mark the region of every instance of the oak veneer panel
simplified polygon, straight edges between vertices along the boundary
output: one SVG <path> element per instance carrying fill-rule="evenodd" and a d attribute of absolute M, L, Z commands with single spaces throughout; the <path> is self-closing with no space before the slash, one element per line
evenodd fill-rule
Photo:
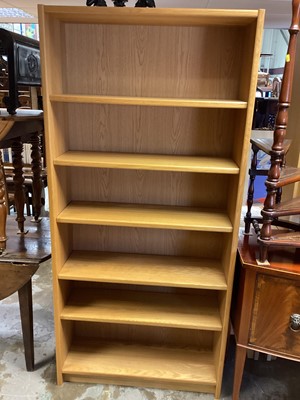
<path fill-rule="evenodd" d="M 206 330 L 190 329 L 179 328 L 161 327 L 142 325 L 121 324 L 113 323 L 102 323 L 82 321 L 71 321 L 61 320 L 61 325 L 72 323 L 73 327 L 73 337 L 87 338 L 88 340 L 92 338 L 96 340 L 105 341 L 107 340 L 115 342 L 133 344 L 180 348 L 192 348 L 211 351 L 213 344 L 213 339 L 215 335 L 219 335 L 221 332 L 214 332 Z"/>
<path fill-rule="evenodd" d="M 188 99 L 183 99 L 139 97 L 114 96 L 82 95 L 70 94 L 68 95 L 54 94 L 49 96 L 50 101 L 63 103 L 96 104 L 126 105 L 141 106 L 179 107 L 206 108 L 214 108 L 247 109 L 247 103 L 243 101 L 224 100 L 206 99 L 208 100 Z"/>
<path fill-rule="evenodd" d="M 257 10 L 230 10 L 186 9 L 160 9 L 159 13 L 152 9 L 147 9 L 142 12 L 133 12 L 130 8 L 119 10 L 117 9 L 112 12 L 105 9 L 97 10 L 97 8 L 92 10 L 85 8 L 73 6 L 71 11 L 70 7 L 62 6 L 43 6 L 39 6 L 40 14 L 44 14 L 49 18 L 68 23 L 124 24 L 137 25 L 141 24 L 152 25 L 188 25 L 192 26 L 207 25 L 226 25 L 243 26 L 255 22 L 259 13 Z"/>
<path fill-rule="evenodd" d="M 81 288 L 74 288 L 61 314 L 61 318 L 68 320 L 89 321 L 111 323 L 169 327 L 191 329 L 198 329 L 216 331 L 220 331 L 222 327 L 216 296 L 212 295 L 208 296 L 194 295 L 175 295 L 167 293 L 143 292 L 129 290 L 127 291 L 96 289 L 83 287 Z"/>
<path fill-rule="evenodd" d="M 139 227 L 152 228 L 193 230 L 217 232 L 232 232 L 232 227 L 230 221 L 226 215 L 219 212 L 204 212 L 194 208 L 180 207 L 165 207 L 142 205 L 119 204 L 113 203 L 79 202 L 73 201 L 57 216 L 57 223 L 63 223 L 86 224 Z"/>
<path fill-rule="evenodd" d="M 215 260 L 221 260 L 224 247 L 224 237 L 231 234 L 202 231 L 171 230 L 152 228 L 150 229 L 144 228 L 96 225 L 76 225 L 58 224 L 62 227 L 69 227 L 72 229 L 73 243 L 73 249 L 78 250 L 125 253 L 135 253 L 152 255 L 190 257 L 205 259 L 211 259 L 213 253 Z M 60 267 L 65 265 L 61 263 Z"/>
<path fill-rule="evenodd" d="M 66 68 L 61 69 L 66 83 L 64 95 L 68 94 L 76 101 L 86 101 L 90 103 L 94 101 L 130 104 L 136 104 L 164 106 L 220 107 L 224 106 L 234 107 L 234 101 L 243 100 L 238 97 L 239 79 L 242 75 L 241 62 L 241 55 L 246 32 L 239 27 L 229 27 L 151 26 L 111 25 L 107 24 L 97 25 L 65 24 L 65 45 L 68 50 L 68 56 L 65 61 Z M 82 71 L 88 71 L 90 79 L 77 79 L 82 75 Z M 246 108 L 247 102 L 239 103 L 235 106 Z M 49 99 L 55 100 L 53 96 L 60 94 L 52 92 Z M 233 100 L 233 104 L 227 104 L 227 100 Z M 86 36 L 94 39 L 87 42 Z M 82 55 L 77 56 L 79 47 Z M 120 38 L 126 38 L 120 45 Z M 218 76 L 218 81 L 214 80 L 214 76 Z M 66 95 L 65 101 L 70 101 Z"/>
<path fill-rule="evenodd" d="M 162 386 L 167 382 L 181 383 L 201 385 L 205 384 L 214 387 L 216 382 L 214 365 L 211 352 L 191 349 L 187 348 L 177 348 L 157 346 L 147 346 L 131 344 L 123 344 L 116 342 L 103 342 L 96 340 L 84 338 L 84 339 L 74 341 L 62 368 L 63 374 L 97 376 L 114 378 L 117 384 L 119 377 L 123 378 L 123 384 L 126 384 L 126 378 L 132 382 L 134 380 L 137 386 L 143 385 L 147 386 L 147 382 L 155 381 L 160 382 Z"/>
<path fill-rule="evenodd" d="M 64 117 L 68 119 L 68 127 L 62 135 L 70 150 L 131 153 L 200 156 L 205 157 L 232 158 L 232 151 L 236 132 L 239 136 L 241 131 L 235 128 L 237 118 L 244 110 L 220 109 L 202 109 L 174 107 L 153 107 L 105 105 L 97 104 L 71 104 L 66 103 L 59 105 L 67 108 Z M 59 108 L 58 103 L 54 103 L 55 108 Z"/>
<path fill-rule="evenodd" d="M 215 399 L 219 399 L 226 342 L 233 273 L 235 246 L 247 154 L 246 142 L 250 132 L 262 27 L 263 11 L 185 10 L 40 6 L 42 55 L 46 66 L 43 72 L 48 138 L 48 161 L 53 199 L 51 209 L 55 248 L 53 262 L 56 309 L 57 358 L 58 380 L 92 381 L 214 392 Z M 98 309 L 98 295 L 91 302 L 90 312 L 95 321 L 62 320 L 59 313 L 67 303 L 69 290 L 88 290 L 82 297 L 88 298 L 90 286 L 113 291 L 118 283 L 123 283 L 122 296 L 131 295 L 129 301 L 134 303 L 137 295 L 130 290 L 146 291 L 154 284 L 159 295 L 180 296 L 188 291 L 191 296 L 198 284 L 203 295 L 214 294 L 222 322 L 221 331 L 186 329 L 190 322 L 182 323 L 190 314 L 182 311 L 181 327 L 151 326 L 155 313 L 146 307 L 145 316 L 134 306 L 134 314 L 144 325 L 132 325 L 124 309 L 119 307 L 113 323 L 99 321 L 93 310 Z M 68 151 L 106 152 L 106 161 L 88 159 L 84 169 L 79 159 L 76 166 L 54 164 L 56 160 Z M 73 267 L 78 259 L 76 250 L 132 253 L 119 262 L 110 257 L 107 272 L 96 263 L 97 253 Z M 201 258 L 198 266 L 183 262 L 190 275 L 180 282 L 180 264 L 184 256 Z M 169 170 L 162 161 L 150 159 L 151 155 L 176 156 L 180 166 L 172 164 Z M 199 170 L 194 174 L 184 165 L 183 156 L 197 157 Z M 210 166 L 217 158 L 233 161 L 238 170 L 229 172 L 222 162 L 217 164 L 217 172 Z M 130 277 L 131 259 L 138 252 L 137 261 L 146 254 L 146 266 L 151 269 L 144 276 L 142 263 L 136 263 Z M 173 305 L 162 301 L 157 304 L 162 320 L 172 324 L 179 323 L 169 315 L 164 317 L 163 309 Z M 162 260 L 165 255 L 179 256 L 178 264 Z M 107 153 L 120 153 L 121 161 L 110 159 Z M 206 265 L 206 260 L 214 254 L 217 264 Z M 195 286 L 188 287 L 198 269 Z M 212 157 L 206 165 L 198 160 Z M 161 269 L 161 284 L 154 282 L 160 278 L 157 268 Z M 170 267 L 178 273 L 167 276 Z M 105 342 L 108 337 L 118 343 Z M 81 312 L 79 307 L 75 307 L 75 314 Z M 97 277 L 90 279 L 94 270 Z M 127 269 L 129 282 L 125 282 Z M 76 336 L 83 337 L 76 343 Z M 219 260 L 223 268 L 218 270 Z M 112 274 L 109 282 L 108 271 Z"/>
<path fill-rule="evenodd" d="M 162 171 L 136 170 L 119 169 L 89 168 L 68 168 L 58 167 L 57 172 L 60 182 L 60 174 L 66 173 L 70 187 L 69 194 L 69 198 L 78 201 L 103 202 L 107 203 L 144 204 L 163 206 L 171 206 L 194 207 L 205 210 L 221 210 L 225 209 L 224 198 L 229 191 L 230 181 L 237 175 L 225 175 L 217 174 L 213 175 L 209 174 Z"/>
<path fill-rule="evenodd" d="M 227 286 L 221 266 L 217 260 L 203 259 L 199 259 L 188 257 L 174 257 L 150 255 L 96 252 L 88 251 L 77 251 L 72 253 L 67 261 L 58 275 L 59 279 L 98 282 L 105 282 L 129 284 L 182 287 L 217 290 L 226 290 Z"/>
<path fill-rule="evenodd" d="M 54 159 L 54 165 L 67 166 L 102 168 L 127 169 L 153 170 L 164 171 L 176 171 L 195 172 L 208 173 L 231 174 L 239 174 L 239 167 L 230 159 L 208 157 L 178 156 L 159 155 L 153 154 L 107 153 L 80 151 L 69 151 Z"/>

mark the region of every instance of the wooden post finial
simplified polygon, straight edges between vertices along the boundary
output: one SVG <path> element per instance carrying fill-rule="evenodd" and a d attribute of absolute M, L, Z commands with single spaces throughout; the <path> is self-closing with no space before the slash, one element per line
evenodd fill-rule
<path fill-rule="evenodd" d="M 290 31 L 299 31 L 300 10 L 300 0 L 293 0 L 292 3 L 292 25 L 291 23 Z"/>

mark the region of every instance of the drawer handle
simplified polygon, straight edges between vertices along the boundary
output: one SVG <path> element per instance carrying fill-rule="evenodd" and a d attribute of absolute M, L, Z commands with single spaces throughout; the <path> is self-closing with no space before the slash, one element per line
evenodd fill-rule
<path fill-rule="evenodd" d="M 289 325 L 291 330 L 295 332 L 300 331 L 300 314 L 292 314 L 290 317 L 290 323 Z"/>

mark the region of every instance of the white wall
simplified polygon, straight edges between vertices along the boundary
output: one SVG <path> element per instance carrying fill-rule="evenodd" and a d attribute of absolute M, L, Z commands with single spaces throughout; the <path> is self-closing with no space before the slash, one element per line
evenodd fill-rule
<path fill-rule="evenodd" d="M 287 44 L 284 38 L 279 29 L 265 29 L 264 31 L 262 49 L 261 53 L 269 54 L 273 54 L 272 57 L 261 57 L 261 66 L 260 64 L 261 69 L 266 68 L 283 68 L 285 63 L 285 58 L 287 50 Z M 287 39 L 289 39 L 289 35 L 286 35 Z M 285 30 L 285 35 L 287 32 Z"/>

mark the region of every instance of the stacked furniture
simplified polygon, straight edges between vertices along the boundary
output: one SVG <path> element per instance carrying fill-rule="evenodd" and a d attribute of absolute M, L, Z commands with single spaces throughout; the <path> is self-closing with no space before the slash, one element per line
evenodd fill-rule
<path fill-rule="evenodd" d="M 42 183 L 41 176 L 41 166 L 40 137 L 43 131 L 43 116 L 40 110 L 20 110 L 12 116 L 5 110 L 1 108 L 0 129 L 0 149 L 12 148 L 12 179 L 13 192 L 7 191 L 5 171 L 2 161 L 2 154 L 0 150 L 0 301 L 18 291 L 24 345 L 26 366 L 28 371 L 33 371 L 34 365 L 33 322 L 32 299 L 32 286 L 31 279 L 42 262 L 50 258 L 51 254 L 49 218 L 40 219 Z M 26 199 L 24 189 L 25 184 L 31 188 L 33 194 L 32 199 L 34 208 L 33 223 L 25 224 L 24 207 Z M 23 150 L 23 143 L 31 143 L 31 168 L 27 173 L 30 181 L 25 182 L 25 174 L 22 156 Z M 16 210 L 16 215 L 7 215 L 12 200 Z M 9 195 L 13 193 L 13 198 Z"/>
<path fill-rule="evenodd" d="M 264 11 L 239 11 L 180 9 L 94 8 L 53 6 L 39 6 L 39 15 L 43 69 L 43 94 L 46 122 L 46 149 L 49 182 L 58 381 L 98 382 L 210 392 L 220 396 L 240 214 L 253 112 Z"/>
<path fill-rule="evenodd" d="M 299 336 L 300 326 L 299 302 L 300 270 L 300 252 L 294 249 L 300 245 L 299 224 L 279 218 L 300 213 L 299 204 L 299 198 L 282 202 L 275 200 L 281 192 L 281 188 L 300 179 L 299 169 L 286 166 L 284 160 L 287 149 L 285 139 L 286 128 L 290 103 L 295 59 L 296 37 L 299 30 L 300 8 L 300 0 L 293 0 L 293 13 L 287 57 L 282 86 L 279 101 L 279 111 L 277 116 L 273 142 L 271 148 L 265 147 L 265 151 L 270 151 L 271 159 L 271 165 L 266 183 L 267 189 L 267 195 L 262 213 L 262 227 L 258 241 L 253 229 L 246 235 L 241 234 L 238 247 L 238 251 L 235 286 L 232 305 L 232 321 L 237 344 L 235 360 L 235 368 L 232 400 L 238 400 L 242 379 L 247 349 L 253 350 L 297 361 L 300 361 L 300 340 Z M 271 228 L 276 225 L 282 228 L 276 232 Z M 288 233 L 283 233 L 283 228 L 289 228 Z M 257 233 L 260 229 L 254 224 Z"/>
<path fill-rule="evenodd" d="M 236 339 L 236 344 L 234 378 L 232 400 L 238 400 L 242 381 L 247 349 L 300 362 L 300 317 L 299 313 L 300 305 L 300 255 L 291 247 L 284 249 L 274 246 L 270 247 L 268 257 L 269 265 L 258 265 L 256 260 L 259 253 L 259 247 L 256 236 L 252 230 L 250 235 L 240 234 L 236 270 L 236 282 L 233 296 L 231 318 Z"/>
<path fill-rule="evenodd" d="M 263 263 L 267 261 L 268 250 L 269 246 L 300 247 L 300 225 L 298 221 L 287 222 L 282 225 L 290 229 L 286 232 L 272 230 L 272 224 L 280 225 L 280 219 L 300 215 L 300 197 L 293 198 L 282 202 L 275 201 L 278 197 L 278 193 L 281 193 L 283 187 L 300 181 L 300 168 L 287 166 L 283 162 L 286 152 L 285 139 L 288 120 L 288 115 L 291 99 L 293 78 L 295 65 L 297 36 L 299 31 L 300 9 L 300 0 L 293 0 L 293 14 L 291 26 L 289 30 L 290 36 L 285 66 L 280 94 L 272 147 L 270 152 L 271 160 L 271 164 L 266 182 L 267 193 L 262 212 L 262 226 L 259 235 L 260 249 L 259 262 Z"/>
<path fill-rule="evenodd" d="M 27 88 L 38 87 L 41 85 L 41 77 L 40 58 L 39 43 L 38 41 L 16 33 L 0 28 L 0 55 L 2 63 L 2 69 L 5 64 L 2 57 L 5 56 L 7 60 L 8 84 L 8 88 L 9 92 L 6 100 L 8 113 L 14 115 L 17 109 L 22 101 L 19 97 L 19 90 L 22 86 Z"/>
<path fill-rule="evenodd" d="M 19 234 L 24 234 L 26 230 L 25 227 L 24 207 L 26 200 L 24 189 L 25 178 L 23 169 L 24 165 L 23 160 L 23 143 L 30 143 L 31 147 L 31 172 L 33 196 L 34 216 L 34 222 L 40 222 L 42 184 L 41 174 L 42 176 L 40 138 L 44 130 L 43 113 L 39 110 L 18 110 L 17 114 L 11 115 L 5 110 L 1 108 L 0 129 L 0 149 L 12 148 L 13 186 L 13 201 L 17 213 L 16 222 L 16 233 L 18 228 Z M 0 211 L 1 215 L 0 222 L 0 251 L 5 250 L 6 236 L 6 216 L 8 211 L 9 201 L 6 199 L 9 197 L 6 188 L 6 182 L 1 153 L 0 160 L 1 175 L 0 180 Z"/>

